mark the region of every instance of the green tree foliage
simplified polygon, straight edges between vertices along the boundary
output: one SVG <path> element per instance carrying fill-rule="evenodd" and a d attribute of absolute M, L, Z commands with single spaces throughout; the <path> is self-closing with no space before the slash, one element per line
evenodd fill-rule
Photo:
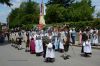
<path fill-rule="evenodd" d="M 45 15 L 46 21 L 47 23 L 58 22 L 74 21 L 76 22 L 77 21 L 91 21 L 93 18 L 92 13 L 93 15 L 94 10 L 94 6 L 91 5 L 91 0 L 83 0 L 79 2 L 72 2 L 75 0 L 67 0 L 70 2 L 71 4 L 68 6 L 67 7 L 61 6 L 63 4 L 59 3 L 63 0 L 60 1 L 60 0 L 50 0 L 48 4 L 47 2 L 48 6 L 47 4 L 47 10 L 46 17 Z M 63 1 L 66 1 L 68 1 L 66 0 Z M 58 1 L 59 1 L 60 2 L 56 2 Z"/>
<path fill-rule="evenodd" d="M 99 17 L 100 19 L 100 11 L 99 12 L 98 11 L 96 15 L 98 19 Z"/>
<path fill-rule="evenodd" d="M 58 23 L 56 22 L 62 22 L 66 20 L 63 18 L 65 16 L 63 15 L 65 11 L 65 8 L 59 5 L 60 4 L 55 4 L 57 5 L 48 6 L 46 17 L 46 21 L 50 23 L 54 22 Z"/>
<path fill-rule="evenodd" d="M 69 6 L 76 0 L 49 0 L 47 4 L 48 5 L 55 4 L 59 4 L 65 7 Z"/>
<path fill-rule="evenodd" d="M 10 3 L 10 0 L 0 0 L 1 5 L 2 4 L 5 4 L 9 6 L 13 5 Z"/>
<path fill-rule="evenodd" d="M 22 27 L 24 25 L 30 24 L 34 24 L 38 23 L 39 15 L 39 5 L 35 2 L 23 2 L 20 6 L 20 7 L 13 10 L 12 11 L 8 17 L 8 21 L 10 26 L 10 28 L 19 26 Z"/>

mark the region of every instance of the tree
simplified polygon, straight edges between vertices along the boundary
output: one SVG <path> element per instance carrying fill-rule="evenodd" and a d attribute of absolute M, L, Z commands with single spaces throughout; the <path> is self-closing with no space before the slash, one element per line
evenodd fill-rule
<path fill-rule="evenodd" d="M 98 19 L 99 17 L 100 19 L 100 11 L 98 11 L 96 15 Z"/>
<path fill-rule="evenodd" d="M 10 3 L 10 0 L 0 0 L 1 5 L 2 4 L 5 4 L 9 6 L 13 5 Z"/>
<path fill-rule="evenodd" d="M 58 22 L 59 23 L 60 22 L 64 22 L 69 21 L 67 22 L 71 21 L 69 22 L 74 21 L 74 22 L 81 21 L 89 21 L 93 20 L 93 16 L 92 15 L 94 11 L 94 6 L 91 5 L 91 0 L 84 0 L 76 2 L 73 1 L 75 0 L 49 0 L 49 2 L 47 4 L 46 17 L 45 15 L 46 21 L 47 23 Z M 66 7 L 61 5 L 66 5 L 63 3 L 66 2 L 68 3 L 69 1 L 70 5 L 67 5 Z"/>
<path fill-rule="evenodd" d="M 31 2 L 31 0 L 28 1 Z"/>
<path fill-rule="evenodd" d="M 13 10 L 12 11 L 9 15 L 8 17 L 8 21 L 11 29 L 13 27 L 25 25 L 38 23 L 39 17 L 39 5 L 35 2 L 23 2 L 20 6 L 20 7 Z"/>
<path fill-rule="evenodd" d="M 92 6 L 88 3 L 89 1 L 86 0 L 83 0 L 81 2 L 78 2 L 74 4 L 70 8 L 68 8 L 69 9 L 69 15 L 71 15 L 71 18 L 70 19 L 72 19 L 72 21 L 87 21 L 88 19 L 89 21 L 93 19 L 93 16 L 92 15 L 94 11 L 94 6 Z M 72 13 L 70 14 L 70 12 Z M 72 15 L 71 14 L 72 14 Z"/>
<path fill-rule="evenodd" d="M 48 5 L 47 12 L 47 13 L 45 17 L 46 17 L 46 23 L 50 23 L 55 22 L 57 23 L 65 21 L 63 14 L 65 10 L 66 9 L 58 4 L 55 5 L 49 6 Z M 54 7 L 55 7 L 55 8 L 54 9 Z"/>
<path fill-rule="evenodd" d="M 76 0 L 49 0 L 47 4 L 48 5 L 55 4 L 59 4 L 65 7 L 69 6 Z"/>

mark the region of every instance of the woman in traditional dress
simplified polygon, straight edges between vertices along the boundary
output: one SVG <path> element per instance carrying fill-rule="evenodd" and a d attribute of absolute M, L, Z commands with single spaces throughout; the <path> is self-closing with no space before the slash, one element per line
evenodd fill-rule
<path fill-rule="evenodd" d="M 48 33 L 49 40 L 47 45 L 46 43 L 47 48 L 46 49 L 46 55 L 45 62 L 54 62 L 55 60 L 55 56 L 54 49 L 55 49 L 53 44 L 52 43 L 52 33 Z"/>
<path fill-rule="evenodd" d="M 80 29 L 79 34 L 79 44 L 82 45 L 82 31 Z"/>
<path fill-rule="evenodd" d="M 76 33 L 75 28 L 73 28 L 71 33 L 72 43 L 73 44 L 75 44 L 76 38 Z"/>
<path fill-rule="evenodd" d="M 64 43 L 63 41 L 64 33 L 63 29 L 60 29 L 59 36 L 59 50 L 61 53 L 64 52 L 64 45 L 63 47 Z"/>
<path fill-rule="evenodd" d="M 36 56 L 41 56 L 43 51 L 43 46 L 42 35 L 41 37 L 40 32 L 37 32 L 36 36 L 35 34 L 35 46 Z"/>
<path fill-rule="evenodd" d="M 84 51 L 84 55 L 85 57 L 89 57 L 92 52 L 91 45 L 91 44 L 90 40 L 87 39 L 84 43 L 83 41 Z"/>
<path fill-rule="evenodd" d="M 89 37 L 89 33 L 87 32 L 90 32 L 86 29 L 83 33 L 82 35 L 82 39 L 83 43 L 82 41 L 83 45 L 82 43 L 82 48 L 81 52 L 84 54 L 81 55 L 84 55 L 86 57 L 90 56 L 88 55 L 93 53 L 90 52 L 92 52 L 91 47 L 91 42 Z"/>
<path fill-rule="evenodd" d="M 83 44 L 88 38 L 87 33 L 86 35 L 86 30 L 84 28 L 82 31 L 82 44 L 81 51 L 82 55 L 84 52 L 84 48 Z"/>
<path fill-rule="evenodd" d="M 58 51 L 59 49 L 59 45 L 58 34 L 58 28 L 55 28 L 53 33 L 54 39 L 55 51 Z"/>
<path fill-rule="evenodd" d="M 13 37 L 13 32 L 11 32 L 10 36 L 11 44 L 12 48 L 14 45 L 13 40 L 14 42 Z"/>
<path fill-rule="evenodd" d="M 93 44 L 93 34 L 94 30 L 92 29 L 90 29 L 90 40 L 92 46 Z"/>
<path fill-rule="evenodd" d="M 46 62 L 54 62 L 55 60 L 55 55 L 53 47 L 53 45 L 54 44 L 51 43 L 47 44 L 46 55 Z"/>
<path fill-rule="evenodd" d="M 93 43 L 94 45 L 98 45 L 98 30 L 96 28 L 93 33 Z"/>

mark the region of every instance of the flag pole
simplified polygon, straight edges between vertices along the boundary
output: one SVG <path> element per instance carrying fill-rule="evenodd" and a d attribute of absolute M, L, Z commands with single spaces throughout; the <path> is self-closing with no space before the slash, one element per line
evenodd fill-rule
<path fill-rule="evenodd" d="M 40 5 L 40 14 L 39 21 L 38 28 L 43 29 L 43 28 L 45 25 L 44 12 L 44 4 L 43 0 L 41 1 L 39 2 L 41 2 Z"/>

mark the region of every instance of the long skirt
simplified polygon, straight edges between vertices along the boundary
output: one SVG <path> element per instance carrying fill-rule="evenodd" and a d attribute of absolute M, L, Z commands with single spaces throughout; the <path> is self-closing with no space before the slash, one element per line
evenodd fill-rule
<path fill-rule="evenodd" d="M 60 41 L 59 44 L 60 42 L 59 47 L 59 51 L 62 52 L 64 51 L 64 47 L 63 42 Z"/>
<path fill-rule="evenodd" d="M 33 39 L 30 43 L 30 53 L 33 54 L 35 53 L 35 43 Z"/>
<path fill-rule="evenodd" d="M 94 40 L 92 35 L 91 37 L 90 35 L 90 41 L 93 46 L 93 42 L 94 44 L 93 40 Z"/>
<path fill-rule="evenodd" d="M 58 50 L 59 48 L 59 40 L 58 42 L 57 38 L 56 36 L 54 44 L 55 46 L 55 50 Z"/>
<path fill-rule="evenodd" d="M 35 40 L 35 46 L 36 56 L 41 56 L 43 51 L 43 47 L 42 40 Z"/>
<path fill-rule="evenodd" d="M 82 44 L 82 35 L 79 35 L 79 44 Z"/>
<path fill-rule="evenodd" d="M 93 44 L 99 45 L 98 44 L 98 36 L 95 38 L 93 38 Z"/>
<path fill-rule="evenodd" d="M 48 49 L 47 47 L 46 54 L 46 58 L 55 58 L 54 50 L 52 49 Z"/>

